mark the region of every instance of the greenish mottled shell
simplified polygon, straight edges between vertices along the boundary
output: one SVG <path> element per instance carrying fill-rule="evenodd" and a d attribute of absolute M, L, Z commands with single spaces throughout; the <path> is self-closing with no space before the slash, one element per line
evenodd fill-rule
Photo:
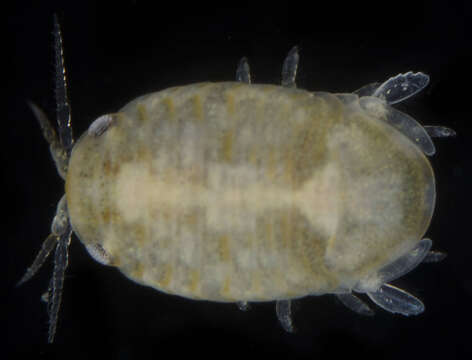
<path fill-rule="evenodd" d="M 388 106 L 384 105 L 374 114 L 361 110 L 357 95 L 335 95 L 274 86 L 227 82 L 223 83 L 203 83 L 173 88 L 139 97 L 114 114 L 111 126 L 99 136 L 88 133 L 82 136 L 73 149 L 66 181 L 66 192 L 70 218 L 74 231 L 89 249 L 104 249 L 112 264 L 133 280 L 166 292 L 187 297 L 220 301 L 259 301 L 294 298 L 310 294 L 334 293 L 352 288 L 357 282 L 405 253 L 420 240 L 430 222 L 434 205 L 434 176 L 429 163 L 419 148 L 405 136 L 382 120 Z"/>

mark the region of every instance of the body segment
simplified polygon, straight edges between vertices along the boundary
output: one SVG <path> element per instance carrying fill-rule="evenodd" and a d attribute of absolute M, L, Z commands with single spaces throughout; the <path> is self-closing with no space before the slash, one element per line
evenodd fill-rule
<path fill-rule="evenodd" d="M 424 233 L 431 217 L 434 200 L 434 179 L 429 163 L 416 145 L 381 119 L 382 113 L 368 113 L 359 106 L 358 97 L 309 92 L 269 85 L 249 85 L 237 83 L 203 83 L 170 89 L 138 98 L 113 115 L 111 125 L 99 136 L 85 135 L 79 140 L 71 156 L 66 184 L 66 192 L 71 222 L 76 233 L 89 248 L 104 249 L 112 264 L 120 268 L 131 279 L 167 292 L 189 297 L 221 301 L 243 301 L 284 299 L 313 294 L 340 292 L 350 289 L 360 280 L 410 250 Z"/>

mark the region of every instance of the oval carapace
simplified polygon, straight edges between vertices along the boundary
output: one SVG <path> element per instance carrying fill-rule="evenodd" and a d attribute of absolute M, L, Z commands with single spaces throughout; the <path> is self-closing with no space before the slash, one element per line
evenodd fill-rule
<path fill-rule="evenodd" d="M 66 195 L 59 203 L 51 234 L 21 282 L 29 280 L 56 245 L 54 277 L 51 288 L 49 341 L 54 337 L 71 232 L 75 232 L 94 258 L 103 263 L 117 267 L 130 279 L 165 292 L 196 299 L 239 303 L 244 309 L 249 301 L 275 301 L 278 318 L 286 330 L 291 331 L 290 299 L 308 295 L 334 294 L 347 306 L 358 313 L 371 314 L 372 310 L 352 292 L 366 293 L 376 304 L 389 311 L 409 315 L 421 313 L 424 308 L 420 300 L 388 283 L 411 270 L 424 260 L 435 261 L 444 255 L 430 251 L 431 240 L 422 238 L 431 220 L 435 199 L 434 175 L 426 156 L 436 152 L 430 137 L 454 135 L 452 130 L 442 127 L 424 127 L 391 106 L 417 93 L 427 85 L 429 78 L 426 74 L 409 72 L 390 78 L 382 84 L 370 84 L 351 94 L 334 94 L 296 89 L 295 78 L 298 62 L 298 50 L 293 48 L 283 64 L 282 86 L 250 84 L 249 64 L 244 57 L 238 65 L 236 82 L 203 83 L 171 88 L 137 98 L 117 112 L 99 117 L 73 146 L 62 63 L 56 64 L 60 108 L 58 137 L 42 111 L 32 105 L 49 143 L 60 174 L 66 178 Z M 61 43 L 59 27 L 56 22 L 56 49 L 60 55 Z"/>
<path fill-rule="evenodd" d="M 188 297 L 220 301 L 246 301 L 284 299 L 312 294 L 332 293 L 352 288 L 358 281 L 412 248 L 424 233 L 431 217 L 434 201 L 434 177 L 429 163 L 419 148 L 397 130 L 361 107 L 357 96 L 347 98 L 272 85 L 253 85 L 229 82 L 196 84 L 166 90 L 138 98 L 116 113 L 100 118 L 98 122 L 107 122 L 105 130 L 97 134 L 92 130 L 81 137 L 73 149 L 66 180 L 66 196 L 72 228 L 87 247 L 103 249 L 110 264 L 116 266 L 132 279 L 164 291 Z"/>

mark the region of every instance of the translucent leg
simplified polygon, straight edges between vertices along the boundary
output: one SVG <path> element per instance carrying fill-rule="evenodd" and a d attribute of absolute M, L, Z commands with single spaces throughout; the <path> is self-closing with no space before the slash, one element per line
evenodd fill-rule
<path fill-rule="evenodd" d="M 394 280 L 402 276 L 416 268 L 424 259 L 427 255 L 432 245 L 432 241 L 429 239 L 423 239 L 409 252 L 396 260 L 380 269 L 378 272 L 361 280 L 355 288 L 356 291 L 364 293 L 365 292 L 373 291 L 381 286 L 381 285 Z"/>
<path fill-rule="evenodd" d="M 360 97 L 367 96 L 372 96 L 373 94 L 381 84 L 382 83 L 376 82 L 375 83 L 371 83 L 364 86 L 360 88 L 355 91 L 352 92 Z"/>
<path fill-rule="evenodd" d="M 415 95 L 427 86 L 429 82 L 429 76 L 420 72 L 414 73 L 410 71 L 406 73 L 397 75 L 388 79 L 383 83 L 373 83 L 366 85 L 355 91 L 352 93 L 356 94 L 360 97 L 369 96 L 377 97 L 385 101 L 390 105 L 403 101 Z"/>
<path fill-rule="evenodd" d="M 398 313 L 407 316 L 421 314 L 424 310 L 424 305 L 420 300 L 403 290 L 388 284 L 384 284 L 376 292 L 368 292 L 367 294 L 371 300 L 383 309 L 392 313 Z"/>
<path fill-rule="evenodd" d="M 251 83 L 250 69 L 247 58 L 243 57 L 240 61 L 237 68 L 236 73 L 236 81 L 237 81 L 249 84 Z"/>
<path fill-rule="evenodd" d="M 446 127 L 440 126 L 424 126 L 424 127 L 426 131 L 429 135 L 431 137 L 451 137 L 456 136 L 456 132 L 452 129 Z"/>
<path fill-rule="evenodd" d="M 277 300 L 276 303 L 276 312 L 278 319 L 282 326 L 284 330 L 290 333 L 294 333 L 294 330 L 291 311 L 291 300 Z"/>
<path fill-rule="evenodd" d="M 287 56 L 284 61 L 282 69 L 282 78 L 281 85 L 285 87 L 296 87 L 295 81 L 299 60 L 298 47 L 294 46 L 289 52 Z"/>
<path fill-rule="evenodd" d="M 390 78 L 379 86 L 372 95 L 372 96 L 380 98 L 384 100 L 391 105 L 405 100 L 415 95 L 427 86 L 429 82 L 429 76 L 420 72 L 414 73 L 410 71 L 404 74 L 399 74 Z"/>
<path fill-rule="evenodd" d="M 237 307 L 238 305 L 239 310 L 244 311 L 248 311 L 250 308 L 250 306 L 248 302 L 244 301 L 239 301 L 241 302 L 237 302 Z"/>
<path fill-rule="evenodd" d="M 418 123 L 415 119 L 408 115 L 400 111 L 393 108 L 390 108 L 386 119 L 388 123 L 398 129 L 420 148 L 426 155 L 430 156 L 434 155 L 436 151 L 434 144 L 431 139 L 429 135 L 423 126 Z"/>
<path fill-rule="evenodd" d="M 435 154 L 435 147 L 429 135 L 423 126 L 410 116 L 392 107 L 385 107 L 380 104 L 381 100 L 370 97 L 361 97 L 359 103 L 363 109 L 369 113 L 371 113 L 375 116 L 379 117 L 401 132 L 420 148 L 426 155 L 431 156 Z"/>
<path fill-rule="evenodd" d="M 424 259 L 427 255 L 432 245 L 432 240 L 425 238 L 418 243 L 411 251 L 399 258 L 392 263 L 379 270 L 378 275 L 383 283 L 386 283 L 395 280 L 408 273 L 417 267 Z"/>
<path fill-rule="evenodd" d="M 345 294 L 337 294 L 336 296 L 341 302 L 344 305 L 351 310 L 359 314 L 363 315 L 370 316 L 374 315 L 374 311 L 365 303 L 358 297 L 355 295 L 351 293 L 347 293 Z"/>
<path fill-rule="evenodd" d="M 428 253 L 423 260 L 423 263 L 429 263 L 438 262 L 444 260 L 447 256 L 447 254 L 443 252 L 435 251 L 429 251 Z"/>

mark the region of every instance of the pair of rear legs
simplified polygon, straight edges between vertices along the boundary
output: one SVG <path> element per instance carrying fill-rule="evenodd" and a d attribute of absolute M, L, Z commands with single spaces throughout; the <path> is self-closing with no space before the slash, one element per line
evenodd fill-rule
<path fill-rule="evenodd" d="M 430 250 L 433 241 L 424 238 L 408 253 L 382 269 L 371 277 L 361 280 L 353 290 L 360 293 L 365 293 L 375 304 L 392 313 L 399 313 L 406 316 L 419 314 L 425 310 L 422 302 L 410 294 L 388 283 L 411 271 L 422 262 L 437 262 L 444 258 L 445 254 Z M 429 82 L 429 76 L 420 72 L 416 73 L 408 72 L 393 77 L 382 83 L 375 83 L 366 85 L 353 93 L 361 97 L 367 96 L 377 98 L 389 105 L 401 102 L 421 91 Z M 431 137 L 447 137 L 456 135 L 453 130 L 443 126 L 422 126 L 409 116 L 391 108 L 389 115 L 386 120 L 401 131 L 419 146 L 429 157 L 436 152 Z M 295 82 L 299 59 L 298 49 L 295 45 L 289 52 L 283 64 L 281 86 L 295 88 Z M 335 295 L 346 307 L 362 315 L 373 315 L 374 311 L 364 302 L 352 292 Z M 276 310 L 277 318 L 286 332 L 294 332 L 291 308 L 291 300 L 276 300 Z M 243 57 L 240 61 L 236 73 L 236 80 L 245 83 L 251 83 L 250 69 L 247 58 Z M 250 308 L 248 302 L 238 302 L 237 304 L 240 310 L 246 311 Z M 372 290 L 372 281 L 379 285 Z"/>

